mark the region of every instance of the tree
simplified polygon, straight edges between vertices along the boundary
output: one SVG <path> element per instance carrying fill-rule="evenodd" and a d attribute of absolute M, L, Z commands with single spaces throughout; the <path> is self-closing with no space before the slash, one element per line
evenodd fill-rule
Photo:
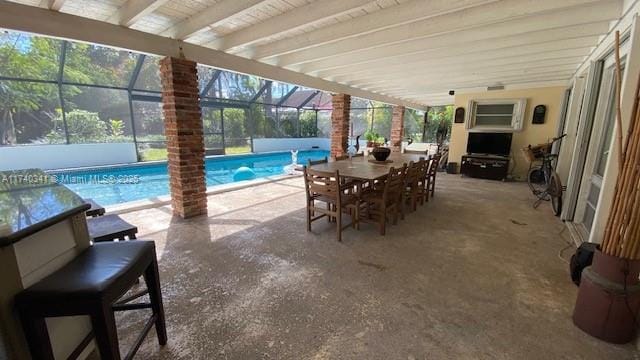
<path fill-rule="evenodd" d="M 391 130 L 392 114 L 393 111 L 391 106 L 383 103 L 374 101 L 372 105 L 374 109 L 369 110 L 373 112 L 373 130 L 381 136 L 387 139 L 390 139 Z"/>
<path fill-rule="evenodd" d="M 47 83 L 31 82 L 4 81 L 0 82 L 0 145 L 10 145 L 34 141 L 42 137 L 53 128 L 52 119 L 54 115 L 55 109 L 59 107 L 59 100 L 56 86 Z M 56 59 L 60 51 L 60 41 L 52 39 L 33 37 L 27 35 L 11 33 L 0 34 L 0 75 L 8 77 L 40 79 L 55 79 L 58 68 Z"/>
<path fill-rule="evenodd" d="M 104 142 L 108 139 L 107 124 L 99 118 L 98 114 L 81 110 L 74 110 L 66 114 L 66 120 L 70 143 L 81 143 Z M 60 142 L 59 136 L 64 136 L 60 132 L 52 131 L 47 137 L 51 142 L 56 143 Z M 62 126 L 63 120 L 61 111 L 57 112 L 54 122 L 57 126 Z"/>
<path fill-rule="evenodd" d="M 245 133 L 245 113 L 243 109 L 237 108 L 225 108 L 223 113 L 224 119 L 224 125 L 225 145 L 230 146 L 238 146 L 246 143 L 245 138 L 247 137 Z"/>
<path fill-rule="evenodd" d="M 452 104 L 447 106 L 438 106 L 429 108 L 428 116 L 428 120 L 426 128 L 426 136 L 425 142 L 438 142 L 438 134 L 443 135 L 441 140 L 446 141 L 450 140 L 450 136 L 453 116 L 453 108 Z"/>
<path fill-rule="evenodd" d="M 412 109 L 406 108 L 404 115 L 404 138 L 410 138 L 414 141 L 419 142 L 423 142 L 424 118 L 424 112 Z"/>
<path fill-rule="evenodd" d="M 66 112 L 72 112 L 80 104 L 89 109 L 103 109 L 99 115 L 104 122 L 112 118 L 120 118 L 124 109 L 128 113 L 128 104 L 106 107 L 102 105 L 117 103 L 114 99 L 121 95 L 114 91 L 104 91 L 98 96 L 94 95 L 95 88 L 85 88 L 73 85 L 63 85 L 61 89 L 54 83 L 3 80 L 0 84 L 0 145 L 10 145 L 48 141 L 65 142 L 64 129 L 61 119 L 61 106 L 60 91 L 65 101 Z M 61 69 L 60 62 L 63 42 L 56 39 L 13 33 L 1 33 L 0 38 L 0 75 L 11 78 L 56 81 Z M 124 85 L 129 79 L 137 56 L 127 52 L 86 44 L 68 43 L 64 71 L 64 80 L 76 83 L 118 85 Z M 126 126 L 121 129 L 126 131 Z"/>
<path fill-rule="evenodd" d="M 300 129 L 300 136 L 305 137 L 313 137 L 317 136 L 316 125 L 316 110 L 302 110 L 299 117 Z"/>

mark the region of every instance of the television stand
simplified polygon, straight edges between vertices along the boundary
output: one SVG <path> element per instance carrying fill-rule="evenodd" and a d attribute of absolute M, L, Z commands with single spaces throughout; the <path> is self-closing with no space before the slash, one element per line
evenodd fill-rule
<path fill-rule="evenodd" d="M 505 156 L 489 154 L 467 154 L 462 156 L 461 169 L 461 174 L 468 177 L 503 181 L 507 178 L 509 166 L 509 157 Z"/>

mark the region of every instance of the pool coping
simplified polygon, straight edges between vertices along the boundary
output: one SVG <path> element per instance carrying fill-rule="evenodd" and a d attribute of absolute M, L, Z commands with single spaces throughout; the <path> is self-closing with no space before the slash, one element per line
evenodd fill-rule
<path fill-rule="evenodd" d="M 115 168 L 132 168 L 148 166 L 157 166 L 168 165 L 168 160 L 156 160 L 152 161 L 141 161 L 124 163 L 90 166 L 64 168 L 50 169 L 43 170 L 47 173 L 70 173 L 82 171 L 94 170 L 98 171 L 109 170 Z M 267 155 L 282 154 L 290 153 L 290 150 L 275 150 L 277 151 L 256 152 L 236 154 L 216 155 L 209 155 L 204 158 L 205 162 L 210 161 L 216 162 L 228 160 L 238 159 L 246 157 Z M 298 151 L 324 151 L 329 152 L 329 150 L 312 148 L 310 149 L 298 149 Z"/>
<path fill-rule="evenodd" d="M 298 177 L 302 177 L 302 173 L 298 173 L 294 174 L 284 174 L 241 181 L 225 184 L 216 185 L 207 187 L 206 194 L 207 196 L 239 190 Z M 157 197 L 117 204 L 104 206 L 107 213 L 114 214 L 120 214 L 169 205 L 171 202 L 171 194 Z"/>

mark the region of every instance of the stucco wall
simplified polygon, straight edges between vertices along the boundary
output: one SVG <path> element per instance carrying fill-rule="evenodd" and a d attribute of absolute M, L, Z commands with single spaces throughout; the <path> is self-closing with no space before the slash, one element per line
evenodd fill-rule
<path fill-rule="evenodd" d="M 529 165 L 528 161 L 524 157 L 520 149 L 530 144 L 543 143 L 556 135 L 557 122 L 560 114 L 565 86 L 551 87 L 495 91 L 488 91 L 480 93 L 474 93 L 456 94 L 455 99 L 455 107 L 464 107 L 468 114 L 468 101 L 474 99 L 489 99 L 522 98 L 527 99 L 523 130 L 518 132 L 514 132 L 511 149 L 512 157 L 511 167 L 515 166 L 512 172 L 515 180 L 525 180 Z M 468 133 L 464 123 L 457 124 L 453 123 L 450 145 L 449 161 L 460 164 L 461 158 L 466 152 Z M 547 111 L 544 124 L 531 125 L 533 108 L 538 105 L 546 105 Z"/>
<path fill-rule="evenodd" d="M 98 143 L 96 144 L 45 145 L 35 145 L 8 147 L 0 147 L 0 171 L 7 170 L 13 170 L 29 168 L 54 169 L 89 166 L 111 165 L 115 164 L 137 162 L 135 147 L 134 143 Z"/>
<path fill-rule="evenodd" d="M 320 149 L 329 151 L 330 147 L 330 139 L 326 138 L 261 138 L 253 140 L 253 144 L 254 152 L 286 151 L 293 150 L 307 150 L 312 149 L 313 146 L 317 146 Z"/>

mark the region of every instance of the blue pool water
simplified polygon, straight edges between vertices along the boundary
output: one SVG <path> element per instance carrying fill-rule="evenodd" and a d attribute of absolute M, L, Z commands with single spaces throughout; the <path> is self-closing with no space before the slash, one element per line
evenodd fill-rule
<path fill-rule="evenodd" d="M 51 173 L 56 179 L 84 198 L 91 198 L 102 205 L 109 205 L 151 198 L 169 194 L 167 163 L 157 163 L 155 164 L 145 164 L 127 165 L 95 169 L 86 169 Z M 291 163 L 291 152 L 271 153 L 225 156 L 206 159 L 205 163 L 207 187 L 235 182 L 233 176 L 235 170 L 241 167 L 247 167 L 253 170 L 257 178 L 261 178 L 283 174 L 283 167 Z M 329 152 L 323 150 L 299 151 L 298 158 L 298 164 L 306 164 L 308 159 L 317 160 L 328 156 Z"/>

